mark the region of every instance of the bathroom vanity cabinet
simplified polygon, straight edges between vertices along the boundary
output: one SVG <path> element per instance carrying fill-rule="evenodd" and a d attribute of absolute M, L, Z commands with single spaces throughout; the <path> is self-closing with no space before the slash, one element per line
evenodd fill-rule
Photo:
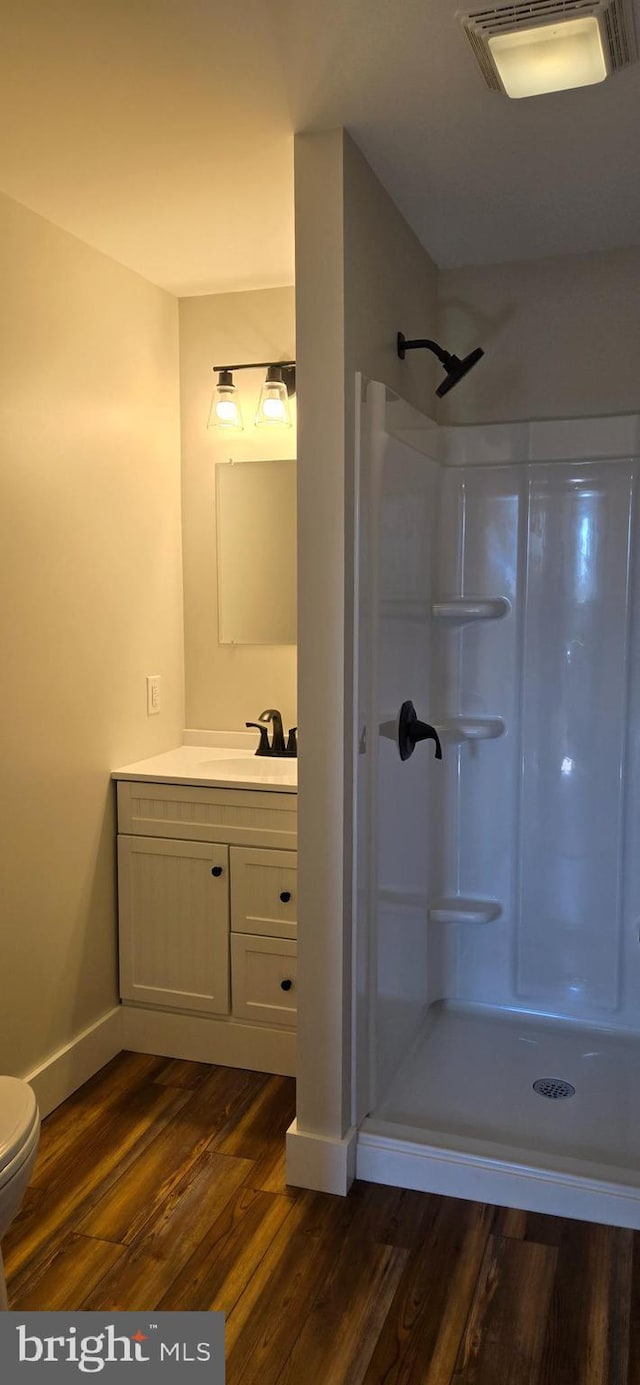
<path fill-rule="evenodd" d="M 129 781 L 118 782 L 118 871 L 121 999 L 125 1008 L 125 1034 L 131 1031 L 131 1046 L 138 1048 L 146 1033 L 148 1050 L 278 1072 L 295 1071 L 296 973 L 296 855 L 297 801 L 294 793 Z"/>

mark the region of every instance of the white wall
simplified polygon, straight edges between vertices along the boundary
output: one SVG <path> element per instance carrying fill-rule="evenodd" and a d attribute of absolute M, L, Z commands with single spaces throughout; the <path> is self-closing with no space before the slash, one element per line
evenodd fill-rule
<path fill-rule="evenodd" d="M 111 768 L 174 745 L 183 727 L 183 676 L 176 300 L 9 199 L 0 196 L 0 580 L 2 623 L 0 844 L 2 856 L 2 926 L 0 934 L 0 1071 L 23 1075 L 116 1003 L 115 819 Z M 162 712 L 147 719 L 145 674 L 162 675 Z"/>
<path fill-rule="evenodd" d="M 355 370 L 364 371 L 398 389 L 413 402 L 427 408 L 434 375 L 429 357 L 400 363 L 395 356 L 395 333 L 429 335 L 435 328 L 436 299 L 435 268 L 355 146 L 342 130 L 299 136 L 296 141 L 297 350 L 299 377 L 299 716 L 301 727 L 299 826 L 300 885 L 298 1126 L 304 1132 L 339 1140 L 350 1121 L 351 797 L 352 676 L 351 662 L 353 583 L 352 496 Z"/>
<path fill-rule="evenodd" d="M 193 728 L 240 729 L 267 707 L 280 707 L 288 727 L 296 722 L 296 646 L 218 645 L 216 520 L 214 475 L 216 462 L 293 458 L 296 454 L 295 398 L 292 402 L 293 428 L 270 431 L 254 427 L 253 415 L 265 371 L 246 371 L 234 377 L 243 399 L 244 431 L 233 435 L 206 429 L 212 389 L 217 377 L 211 372 L 214 364 L 295 358 L 295 291 L 293 287 L 190 298 L 180 300 L 180 361 L 185 628 L 186 724 Z"/>
<path fill-rule="evenodd" d="M 486 357 L 443 401 L 439 415 L 443 422 L 466 423 L 589 416 L 637 411 L 640 406 L 640 247 L 615 251 L 441 271 L 439 275 L 438 340 L 460 356 L 477 345 L 485 347 Z"/>

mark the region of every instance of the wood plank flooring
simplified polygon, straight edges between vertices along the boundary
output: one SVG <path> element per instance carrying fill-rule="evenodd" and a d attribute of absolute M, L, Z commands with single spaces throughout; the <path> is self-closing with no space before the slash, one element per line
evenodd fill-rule
<path fill-rule="evenodd" d="M 120 1055 L 43 1123 L 39 1160 L 25 1203 L 4 1244 L 10 1303 L 13 1309 L 224 1309 L 226 1316 L 228 1385 L 446 1385 L 640 1385 L 640 1236 L 632 1232 L 365 1184 L 343 1199 L 286 1187 L 283 1135 L 294 1114 L 293 1080 L 128 1053 Z"/>

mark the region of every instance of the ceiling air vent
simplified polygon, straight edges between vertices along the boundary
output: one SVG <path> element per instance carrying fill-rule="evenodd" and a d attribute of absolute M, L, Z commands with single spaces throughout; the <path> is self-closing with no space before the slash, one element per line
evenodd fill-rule
<path fill-rule="evenodd" d="M 511 95 L 535 94 L 543 90 L 555 90 L 600 79 L 635 62 L 639 56 L 633 20 L 632 0 L 508 0 L 465 14 L 458 14 L 487 86 L 496 91 Z M 554 30 L 554 36 L 589 26 L 599 31 L 603 69 L 599 76 L 586 77 L 581 80 L 564 82 L 559 86 L 540 86 L 530 92 L 509 90 L 500 69 L 500 52 L 506 36 L 514 36 L 513 43 L 519 42 L 515 36 L 521 35 L 524 44 L 526 32 L 546 38 L 545 29 Z"/>

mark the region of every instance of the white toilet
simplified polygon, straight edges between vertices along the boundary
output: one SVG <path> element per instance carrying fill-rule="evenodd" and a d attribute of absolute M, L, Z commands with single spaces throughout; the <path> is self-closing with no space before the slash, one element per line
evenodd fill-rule
<path fill-rule="evenodd" d="M 0 1243 L 9 1228 L 21 1205 L 32 1171 L 38 1147 L 40 1124 L 38 1108 L 34 1093 L 28 1084 L 16 1078 L 0 1076 Z M 0 1311 L 8 1308 L 4 1271 L 0 1249 Z"/>

